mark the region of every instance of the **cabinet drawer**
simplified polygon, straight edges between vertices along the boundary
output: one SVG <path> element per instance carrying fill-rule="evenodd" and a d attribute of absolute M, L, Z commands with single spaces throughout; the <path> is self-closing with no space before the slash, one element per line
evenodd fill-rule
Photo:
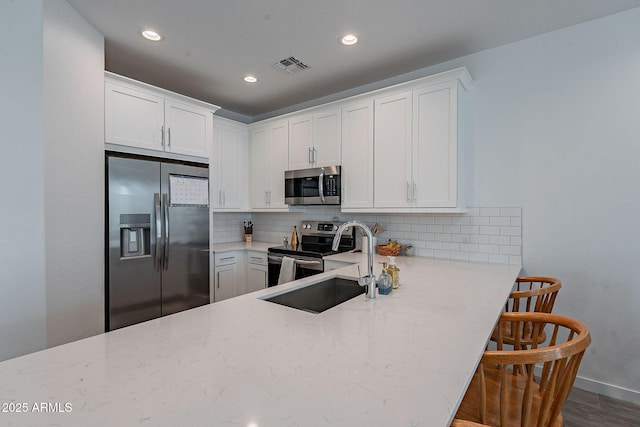
<path fill-rule="evenodd" d="M 227 265 L 234 264 L 238 262 L 238 252 L 222 252 L 220 253 L 216 253 L 214 258 L 215 262 L 215 268 L 223 265 Z"/>
<path fill-rule="evenodd" d="M 263 252 L 253 251 L 248 251 L 248 263 L 251 264 L 263 265 L 267 265 L 267 253 Z"/>

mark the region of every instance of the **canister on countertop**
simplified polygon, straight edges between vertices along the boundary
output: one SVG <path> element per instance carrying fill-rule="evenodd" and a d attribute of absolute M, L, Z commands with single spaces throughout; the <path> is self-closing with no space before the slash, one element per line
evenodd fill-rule
<path fill-rule="evenodd" d="M 389 264 L 387 268 L 387 273 L 391 276 L 392 282 L 392 289 L 397 289 L 399 286 L 399 275 L 400 269 L 396 266 L 395 261 L 396 257 L 392 256 L 388 256 Z"/>

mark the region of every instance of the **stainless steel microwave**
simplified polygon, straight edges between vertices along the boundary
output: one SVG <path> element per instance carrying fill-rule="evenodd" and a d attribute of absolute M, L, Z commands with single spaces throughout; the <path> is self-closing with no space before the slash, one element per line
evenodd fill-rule
<path fill-rule="evenodd" d="M 341 201 L 341 180 L 340 178 L 341 166 L 324 167 L 286 171 L 284 176 L 285 186 L 285 203 L 291 205 L 340 205 Z"/>

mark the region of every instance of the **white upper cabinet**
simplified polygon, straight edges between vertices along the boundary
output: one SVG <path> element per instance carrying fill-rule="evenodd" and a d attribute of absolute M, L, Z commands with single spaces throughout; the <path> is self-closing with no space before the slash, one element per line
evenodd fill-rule
<path fill-rule="evenodd" d="M 289 127 L 287 119 L 264 123 L 252 129 L 250 143 L 250 192 L 251 208 L 256 209 L 277 209 L 286 210 L 287 206 L 284 202 L 284 173 L 289 164 L 288 153 Z"/>
<path fill-rule="evenodd" d="M 312 167 L 313 163 L 313 152 L 314 148 L 313 139 L 313 114 L 302 114 L 289 118 L 289 139 L 288 144 L 289 162 L 288 169 L 302 169 Z"/>
<path fill-rule="evenodd" d="M 252 208 L 287 207 L 273 200 L 280 200 L 281 192 L 275 197 L 273 182 L 277 179 L 282 189 L 282 177 L 274 174 L 267 176 L 266 167 L 271 172 L 282 173 L 282 165 L 275 169 L 272 164 L 286 156 L 273 158 L 273 150 L 288 154 L 288 169 L 300 169 L 333 165 L 341 165 L 342 194 L 341 209 L 347 212 L 420 213 L 431 212 L 464 212 L 466 208 L 466 93 L 472 81 L 466 68 L 460 68 L 363 94 L 279 118 L 289 125 L 287 149 L 278 148 L 274 141 L 273 119 L 253 125 L 255 130 L 251 137 L 252 151 Z M 266 140 L 262 147 L 253 147 L 258 140 Z M 282 133 L 279 139 L 282 148 L 285 137 Z"/>
<path fill-rule="evenodd" d="M 413 92 L 413 157 L 412 200 L 413 206 L 424 208 L 438 207 L 449 208 L 454 208 L 458 206 L 458 125 L 458 85 L 457 81 L 433 85 L 418 89 Z"/>
<path fill-rule="evenodd" d="M 320 110 L 313 113 L 296 115 L 289 118 L 289 169 L 302 169 L 307 168 L 340 165 L 341 161 L 341 112 L 339 108 Z"/>
<path fill-rule="evenodd" d="M 214 142 L 213 156 L 210 160 L 211 179 L 211 205 L 214 210 L 237 210 L 246 211 L 249 207 L 249 186 L 248 182 L 249 154 L 249 131 L 247 125 L 218 117 L 214 117 L 214 124 L 213 128 Z"/>
<path fill-rule="evenodd" d="M 212 144 L 213 122 L 213 114 L 219 107 L 186 97 L 126 78 L 109 73 L 105 77 L 105 143 L 136 148 L 145 150 L 205 158 L 209 157 Z"/>
<path fill-rule="evenodd" d="M 342 196 L 341 202 L 343 211 L 373 208 L 374 192 L 374 148 L 373 133 L 374 107 L 372 99 L 347 105 L 342 108 L 341 124 L 342 128 L 342 167 L 341 171 L 342 187 Z"/>
<path fill-rule="evenodd" d="M 409 87 L 410 91 L 402 92 L 375 98 L 375 147 L 374 210 L 388 212 L 462 212 L 466 209 L 465 176 L 466 172 L 465 109 L 466 87 L 472 82 L 466 69 L 459 69 L 420 80 Z"/>
<path fill-rule="evenodd" d="M 342 144 L 341 123 L 341 108 L 321 110 L 314 114 L 314 147 L 313 166 L 318 167 L 341 165 L 341 148 Z"/>
<path fill-rule="evenodd" d="M 164 99 L 155 95 L 128 87 L 114 84 L 107 81 L 105 85 L 105 142 L 115 144 L 160 151 L 164 150 Z"/>
<path fill-rule="evenodd" d="M 196 106 L 169 100 L 165 100 L 165 125 L 166 129 L 165 144 L 165 151 L 171 153 L 202 157 L 208 157 L 212 141 L 213 113 L 209 110 Z"/>
<path fill-rule="evenodd" d="M 374 207 L 379 208 L 389 208 L 407 207 L 411 205 L 412 159 L 412 101 L 411 92 L 403 92 L 387 96 L 375 100 L 374 147 Z"/>

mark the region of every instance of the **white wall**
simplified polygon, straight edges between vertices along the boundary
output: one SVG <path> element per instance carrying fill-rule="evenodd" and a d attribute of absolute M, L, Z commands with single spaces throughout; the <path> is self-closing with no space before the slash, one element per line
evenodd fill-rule
<path fill-rule="evenodd" d="M 44 205 L 44 157 L 42 87 L 42 3 L 38 2 L 0 0 L 0 121 L 2 132 L 0 162 L 0 360 L 6 359 L 44 348 L 46 340 L 45 298 Z"/>
<path fill-rule="evenodd" d="M 475 195 L 471 202 L 473 206 L 522 206 L 523 258 L 524 273 L 559 277 L 563 283 L 554 312 L 581 319 L 591 328 L 593 343 L 587 350 L 579 372 L 578 386 L 640 403 L 640 286 L 639 251 L 640 229 L 636 222 L 640 215 L 640 19 L 640 8 L 462 58 L 424 70 L 428 73 L 465 65 L 476 80 L 471 91 L 473 126 L 472 133 Z"/>
<path fill-rule="evenodd" d="M 63 0 L 36 0 L 22 1 L 0 0 L 0 87 L 1 117 L 3 133 L 0 163 L 0 356 L 2 360 L 99 333 L 104 331 L 103 247 L 104 243 L 103 100 L 103 37 Z"/>
<path fill-rule="evenodd" d="M 104 131 L 104 37 L 88 23 L 64 0 L 45 0 L 44 5 L 44 73 L 45 163 L 46 178 L 45 187 L 47 344 L 49 347 L 104 332 Z"/>

